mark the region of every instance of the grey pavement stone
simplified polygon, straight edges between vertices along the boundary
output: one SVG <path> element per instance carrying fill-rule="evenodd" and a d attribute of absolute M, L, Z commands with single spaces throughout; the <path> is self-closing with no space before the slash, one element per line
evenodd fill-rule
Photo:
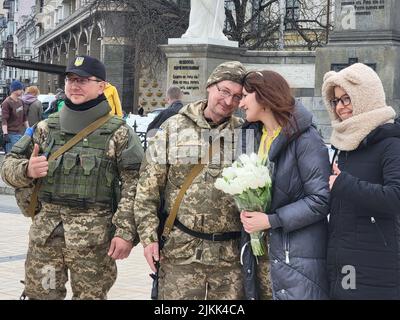
<path fill-rule="evenodd" d="M 23 286 L 19 281 L 24 279 L 24 269 L 25 257 L 28 245 L 28 234 L 31 220 L 20 214 L 5 213 L 0 211 L 0 300 L 17 300 L 23 290 Z M 149 300 L 150 298 L 152 281 L 149 275 L 150 269 L 143 255 L 143 247 L 139 245 L 132 250 L 130 256 L 126 259 L 117 261 L 118 271 L 118 276 L 116 282 L 109 292 L 108 299 L 113 300 Z M 71 299 L 72 295 L 70 286 L 68 281 L 67 286 L 67 295 L 66 299 Z M 4 202 L 7 197 L 12 201 L 11 196 L 1 195 L 0 201 Z"/>

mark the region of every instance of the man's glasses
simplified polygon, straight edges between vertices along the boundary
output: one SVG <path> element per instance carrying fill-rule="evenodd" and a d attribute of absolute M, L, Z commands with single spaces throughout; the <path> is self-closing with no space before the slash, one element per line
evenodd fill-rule
<path fill-rule="evenodd" d="M 70 84 L 71 86 L 74 83 L 80 86 L 84 86 L 88 84 L 90 82 L 88 81 L 102 82 L 102 80 L 95 79 L 83 78 L 65 78 L 65 82 Z"/>
<path fill-rule="evenodd" d="M 337 98 L 330 100 L 330 104 L 332 108 L 336 108 L 337 104 L 338 106 L 339 101 L 342 102 L 343 106 L 349 106 L 347 105 L 351 104 L 351 100 L 349 96 L 346 95 L 339 98 Z"/>
<path fill-rule="evenodd" d="M 242 98 L 242 95 L 235 95 L 229 92 L 228 90 L 224 89 L 220 89 L 217 83 L 216 86 L 218 90 L 220 95 L 224 98 L 228 98 L 232 97 L 232 99 L 235 103 L 239 103 Z"/>

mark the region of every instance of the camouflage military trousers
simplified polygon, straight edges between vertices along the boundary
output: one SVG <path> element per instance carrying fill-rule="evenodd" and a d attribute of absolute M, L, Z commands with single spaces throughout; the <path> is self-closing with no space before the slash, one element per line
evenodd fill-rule
<path fill-rule="evenodd" d="M 175 265 L 168 263 L 162 263 L 160 268 L 159 279 L 159 291 L 158 300 L 176 300 L 180 299 L 193 300 L 231 300 L 244 299 L 243 284 L 240 264 L 235 264 L 228 267 L 213 266 L 196 263 L 192 263 L 188 265 Z"/>
<path fill-rule="evenodd" d="M 65 285 L 68 280 L 68 269 L 70 273 L 71 286 L 73 294 L 72 299 L 106 299 L 108 292 L 116 280 L 117 272 L 115 261 L 107 255 L 109 244 L 94 247 L 78 249 L 65 248 L 64 236 L 50 237 L 44 246 L 38 245 L 32 242 L 29 243 L 27 258 L 25 264 L 25 295 L 31 299 L 50 299 L 55 300 L 64 299 L 66 295 L 66 290 Z"/>
<path fill-rule="evenodd" d="M 268 257 L 268 254 L 265 255 L 258 258 L 257 272 L 257 276 L 259 288 L 259 299 L 262 300 L 271 300 L 272 298 L 272 285 L 270 275 L 270 261 Z"/>

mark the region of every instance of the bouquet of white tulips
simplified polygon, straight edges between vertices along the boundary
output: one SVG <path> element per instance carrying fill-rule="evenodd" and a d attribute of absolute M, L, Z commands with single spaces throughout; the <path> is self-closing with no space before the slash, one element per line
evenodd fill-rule
<path fill-rule="evenodd" d="M 239 210 L 265 212 L 268 210 L 271 203 L 271 180 L 268 168 L 256 154 L 252 153 L 250 156 L 243 154 L 233 163 L 231 167 L 225 168 L 222 173 L 222 178 L 218 178 L 215 183 L 216 188 L 228 194 L 232 195 Z M 254 232 L 250 234 L 252 251 L 255 256 L 260 256 L 264 255 L 266 251 L 264 241 L 264 232 Z"/>

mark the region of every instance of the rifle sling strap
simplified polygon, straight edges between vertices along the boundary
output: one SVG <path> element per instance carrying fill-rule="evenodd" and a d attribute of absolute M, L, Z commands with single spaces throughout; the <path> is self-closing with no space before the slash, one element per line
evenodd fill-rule
<path fill-rule="evenodd" d="M 194 179 L 198 176 L 208 162 L 212 160 L 212 158 L 215 153 L 219 148 L 217 147 L 213 149 L 211 144 L 210 144 L 208 152 L 206 156 L 208 160 L 203 158 L 201 162 L 195 165 L 191 170 L 185 180 L 181 188 L 173 205 L 165 223 L 164 229 L 162 235 L 163 238 L 167 238 L 169 234 L 173 227 L 180 205 L 187 190 L 192 183 Z"/>

